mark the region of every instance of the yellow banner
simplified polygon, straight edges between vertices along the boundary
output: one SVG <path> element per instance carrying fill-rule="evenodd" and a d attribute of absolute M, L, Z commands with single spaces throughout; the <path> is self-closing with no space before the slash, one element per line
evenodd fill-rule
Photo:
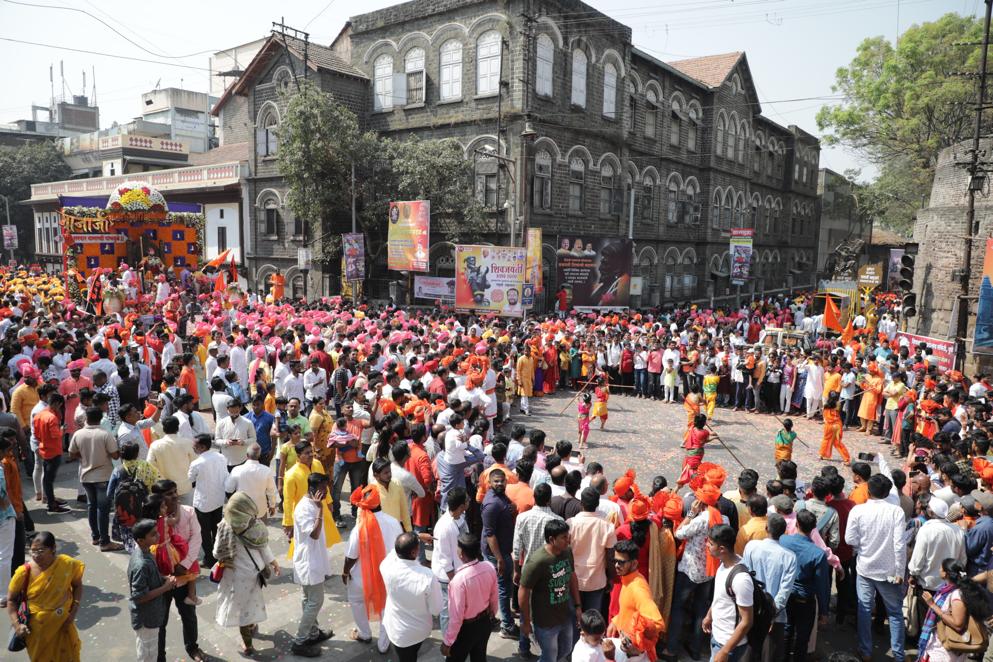
<path fill-rule="evenodd" d="M 63 212 L 61 215 L 61 224 L 64 230 L 71 234 L 104 233 L 111 233 L 112 223 L 103 213 L 96 217 L 78 217 L 72 216 Z"/>
<path fill-rule="evenodd" d="M 529 228 L 527 232 L 527 263 L 526 267 L 527 275 L 527 282 L 533 284 L 535 293 L 541 293 L 543 290 L 541 257 L 542 251 L 542 230 L 539 228 Z"/>
<path fill-rule="evenodd" d="M 517 247 L 509 247 L 474 245 L 456 245 L 456 308 L 483 312 L 490 312 L 505 316 L 519 316 L 523 315 L 522 288 L 525 283 L 526 249 Z"/>
<path fill-rule="evenodd" d="M 416 201 L 390 202 L 388 230 L 388 269 L 402 271 L 428 272 L 429 266 L 430 200 L 414 200 Z"/>

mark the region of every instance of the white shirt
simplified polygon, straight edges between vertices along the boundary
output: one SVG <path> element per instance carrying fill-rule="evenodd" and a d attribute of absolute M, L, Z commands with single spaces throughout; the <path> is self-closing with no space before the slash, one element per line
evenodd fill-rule
<path fill-rule="evenodd" d="M 247 459 L 245 463 L 234 468 L 228 476 L 225 482 L 225 492 L 230 493 L 238 491 L 243 491 L 251 497 L 256 505 L 258 516 L 263 519 L 270 509 L 276 506 L 277 500 L 277 494 L 272 469 L 262 464 L 257 460 Z"/>
<path fill-rule="evenodd" d="M 733 567 L 726 567 L 722 562 L 717 570 L 714 582 L 713 598 L 711 607 L 712 625 L 712 636 L 715 642 L 722 646 L 728 642 L 732 635 L 737 623 L 737 607 L 753 607 L 753 585 L 750 575 L 746 572 L 739 572 L 732 581 L 733 598 L 729 595 L 726 589 L 728 573 L 732 571 Z M 747 645 L 747 637 L 743 637 L 738 646 Z"/>
<path fill-rule="evenodd" d="M 203 417 L 198 412 L 191 412 L 188 414 L 180 410 L 175 410 L 172 415 L 178 419 L 180 424 L 177 436 L 193 439 L 199 434 L 209 434 L 210 431 Z"/>
<path fill-rule="evenodd" d="M 845 542 L 849 544 L 857 556 L 857 571 L 860 576 L 879 581 L 886 581 L 892 577 L 902 577 L 906 566 L 906 548 L 904 540 L 905 519 L 903 511 L 900 507 L 879 499 L 871 499 L 866 503 L 857 505 L 851 510 L 845 535 Z"/>
<path fill-rule="evenodd" d="M 227 460 L 229 466 L 234 466 L 242 464 L 247 460 L 247 446 L 256 441 L 256 432 L 253 424 L 245 418 L 239 415 L 235 420 L 229 416 L 220 420 L 216 425 L 215 442 Z"/>
<path fill-rule="evenodd" d="M 310 400 L 314 400 L 318 397 L 324 398 L 327 394 L 327 374 L 325 370 L 318 367 L 316 372 L 312 369 L 307 370 L 303 375 L 303 379 L 306 397 Z"/>
<path fill-rule="evenodd" d="M 304 382 L 302 376 L 291 372 L 278 383 L 277 390 L 277 394 L 288 399 L 297 398 L 303 401 L 305 396 Z"/>
<path fill-rule="evenodd" d="M 964 567 L 966 563 L 965 534 L 960 527 L 943 519 L 931 519 L 924 523 L 917 532 L 912 555 L 908 567 L 910 575 L 920 578 L 922 585 L 929 590 L 936 590 L 943 582 L 940 574 L 942 560 L 949 558 L 954 559 Z"/>
<path fill-rule="evenodd" d="M 157 469 L 162 477 L 176 482 L 178 495 L 183 496 L 192 490 L 188 475 L 190 465 L 196 456 L 192 446 L 192 440 L 174 435 L 166 435 L 153 442 L 148 449 L 147 461 Z"/>
<path fill-rule="evenodd" d="M 409 647 L 424 641 L 430 636 L 433 626 L 433 616 L 440 614 L 442 603 L 442 594 L 438 580 L 429 569 L 421 565 L 418 561 L 399 558 L 394 549 L 386 557 L 379 568 L 385 584 L 387 595 L 382 624 L 395 647 Z"/>
<path fill-rule="evenodd" d="M 447 431 L 445 435 L 444 446 L 444 457 L 446 462 L 451 466 L 456 466 L 465 463 L 465 450 L 467 446 L 463 430 L 452 428 Z"/>
<path fill-rule="evenodd" d="M 215 449 L 211 449 L 199 455 L 191 464 L 188 474 L 189 481 L 194 482 L 193 505 L 196 510 L 206 513 L 222 508 L 226 500 L 225 489 L 225 482 L 228 476 L 226 459 Z"/>
<path fill-rule="evenodd" d="M 621 506 L 617 503 L 605 496 L 601 496 L 595 513 L 602 518 L 613 523 L 615 526 L 619 526 L 623 521 Z"/>
<path fill-rule="evenodd" d="M 391 464 L 392 479 L 398 482 L 403 488 L 407 498 L 410 499 L 414 494 L 418 497 L 425 497 L 425 492 L 423 487 L 414 475 L 403 467 L 399 465 L 394 460 Z"/>
<path fill-rule="evenodd" d="M 402 526 L 396 518 L 381 511 L 373 513 L 379 525 L 385 550 L 394 550 L 396 539 L 403 532 Z M 357 525 L 350 530 L 345 552 L 345 558 L 356 560 L 350 572 L 350 582 L 357 582 L 356 588 L 360 587 L 362 582 L 361 560 L 359 554 L 359 532 L 361 527 Z"/>
<path fill-rule="evenodd" d="M 230 369 L 237 374 L 239 382 L 244 385 L 249 384 L 248 377 L 248 357 L 245 348 L 236 344 L 230 351 Z"/>
<path fill-rule="evenodd" d="M 332 575 L 332 569 L 329 552 L 326 546 L 323 526 L 316 539 L 310 536 L 321 516 L 323 506 L 313 501 L 309 496 L 300 499 L 293 511 L 294 546 L 293 561 L 294 582 L 307 587 L 324 583 L 326 577 Z"/>
<path fill-rule="evenodd" d="M 457 537 L 468 530 L 464 517 L 455 520 L 446 508 L 439 518 L 434 528 L 434 544 L 431 565 L 432 571 L 439 581 L 445 583 L 449 582 L 448 572 L 456 572 L 463 564 L 458 555 Z"/>
<path fill-rule="evenodd" d="M 606 658 L 602 646 L 593 647 L 588 644 L 580 637 L 573 650 L 570 658 L 572 662 L 606 662 Z M 615 654 L 621 650 L 615 648 Z"/>

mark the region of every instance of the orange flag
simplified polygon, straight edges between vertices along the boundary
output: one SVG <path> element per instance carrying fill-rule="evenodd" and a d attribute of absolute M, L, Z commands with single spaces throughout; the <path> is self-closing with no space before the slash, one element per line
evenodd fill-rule
<path fill-rule="evenodd" d="M 219 269 L 222 264 L 224 264 L 231 255 L 232 257 L 232 249 L 229 248 L 220 253 L 220 254 L 211 260 L 206 263 L 203 268 L 212 267 Z"/>
<path fill-rule="evenodd" d="M 238 280 L 238 274 L 234 256 L 233 253 L 230 258 L 230 262 L 228 267 L 229 277 L 228 282 L 230 283 L 237 284 Z"/>
<path fill-rule="evenodd" d="M 224 276 L 223 272 L 219 272 L 215 280 L 214 292 L 219 292 L 223 293 L 225 289 L 225 285 Z"/>
<path fill-rule="evenodd" d="M 854 333 L 853 320 L 849 318 L 849 320 L 843 332 L 842 331 L 841 341 L 843 346 L 846 346 L 851 343 L 854 337 Z"/>
<path fill-rule="evenodd" d="M 840 322 L 840 310 L 828 294 L 826 297 L 824 319 L 825 326 L 829 329 L 832 329 L 841 332 L 842 328 Z"/>

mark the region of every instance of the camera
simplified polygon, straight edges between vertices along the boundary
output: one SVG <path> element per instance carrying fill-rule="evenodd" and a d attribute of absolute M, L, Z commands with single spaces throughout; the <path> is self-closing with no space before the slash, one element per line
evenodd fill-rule
<path fill-rule="evenodd" d="M 860 452 L 857 456 L 857 460 L 868 462 L 873 462 L 875 459 L 875 453 Z"/>

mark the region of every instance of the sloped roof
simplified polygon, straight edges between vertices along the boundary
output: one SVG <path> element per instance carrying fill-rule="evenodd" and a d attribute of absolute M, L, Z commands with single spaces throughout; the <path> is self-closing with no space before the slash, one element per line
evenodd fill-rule
<path fill-rule="evenodd" d="M 870 244 L 876 246 L 903 246 L 912 240 L 884 227 L 881 227 L 877 224 L 873 224 Z"/>
<path fill-rule="evenodd" d="M 728 77 L 743 55 L 742 51 L 729 53 L 707 56 L 669 62 L 667 64 L 684 74 L 704 84 L 710 88 L 720 87 Z"/>
<path fill-rule="evenodd" d="M 250 147 L 248 142 L 242 142 L 223 145 L 202 153 L 191 153 L 189 156 L 189 164 L 195 166 L 214 165 L 222 163 L 227 163 L 235 161 L 247 161 L 250 154 Z"/>

